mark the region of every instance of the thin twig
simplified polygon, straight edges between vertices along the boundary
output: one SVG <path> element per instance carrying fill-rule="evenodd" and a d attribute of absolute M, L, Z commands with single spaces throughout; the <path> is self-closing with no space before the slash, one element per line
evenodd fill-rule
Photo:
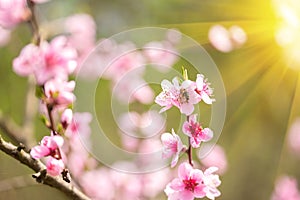
<path fill-rule="evenodd" d="M 29 21 L 30 26 L 32 31 L 34 42 L 35 44 L 39 46 L 41 40 L 40 31 L 39 33 L 39 28 L 36 17 L 35 10 L 35 3 L 33 1 L 29 0 L 27 0 L 27 5 L 31 12 L 31 17 Z"/>
<path fill-rule="evenodd" d="M 43 172 L 45 172 L 46 167 L 41 161 L 33 159 L 28 153 L 20 149 L 16 146 L 3 140 L 0 134 L 0 150 L 4 152 L 8 155 L 14 158 L 30 168 L 34 171 L 38 173 L 43 174 Z M 60 177 L 53 177 L 46 174 L 45 173 L 41 180 L 39 181 L 44 184 L 55 188 L 61 191 L 71 198 L 71 199 L 78 200 L 91 200 L 88 197 L 76 188 L 73 185 L 66 182 Z M 37 179 L 39 178 L 38 176 Z"/>

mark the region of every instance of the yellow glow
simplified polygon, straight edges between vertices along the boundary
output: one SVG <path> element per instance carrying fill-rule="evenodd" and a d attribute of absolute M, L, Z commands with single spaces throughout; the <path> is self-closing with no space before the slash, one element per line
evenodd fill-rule
<path fill-rule="evenodd" d="M 275 33 L 275 38 L 277 43 L 284 48 L 285 55 L 288 62 L 288 66 L 300 70 L 300 0 L 275 0 L 273 1 L 276 13 L 279 19 L 278 27 Z"/>

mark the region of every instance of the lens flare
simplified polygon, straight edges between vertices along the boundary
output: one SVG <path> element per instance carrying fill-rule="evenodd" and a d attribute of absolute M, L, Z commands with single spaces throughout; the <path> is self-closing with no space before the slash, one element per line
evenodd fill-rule
<path fill-rule="evenodd" d="M 283 1 L 279 0 L 274 0 L 273 2 L 276 13 L 279 20 L 278 27 L 275 32 L 275 39 L 278 45 L 279 45 L 284 49 L 284 53 L 286 58 L 288 62 L 288 66 L 295 69 L 300 70 L 300 13 L 300 1 L 294 0 L 287 0 Z"/>

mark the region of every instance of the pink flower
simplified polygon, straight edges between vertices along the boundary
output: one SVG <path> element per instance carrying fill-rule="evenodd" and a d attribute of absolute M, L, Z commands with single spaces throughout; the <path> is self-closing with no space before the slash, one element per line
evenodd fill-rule
<path fill-rule="evenodd" d="M 86 136 L 90 135 L 91 130 L 89 125 L 92 120 L 92 116 L 90 113 L 86 112 L 82 113 L 74 113 L 74 115 L 71 123 L 68 127 L 65 133 L 65 134 L 67 137 L 71 137 L 75 136 L 79 134 L 83 136 L 85 135 Z"/>
<path fill-rule="evenodd" d="M 89 51 L 95 46 L 96 32 L 96 24 L 92 17 L 90 15 L 84 14 L 78 14 L 70 16 L 66 19 L 64 26 L 65 26 L 66 33 L 67 32 L 71 34 L 68 38 L 68 42 L 72 45 L 71 46 L 75 47 L 80 55 L 84 54 Z"/>
<path fill-rule="evenodd" d="M 47 81 L 53 78 L 58 78 L 66 80 L 69 74 L 73 72 L 77 66 L 77 54 L 75 49 L 67 45 L 67 38 L 63 36 L 60 36 L 53 39 L 50 44 L 47 42 L 42 42 L 40 46 L 40 51 L 42 58 L 42 60 L 39 67 L 35 69 L 34 73 L 39 84 L 43 84 Z"/>
<path fill-rule="evenodd" d="M 38 159 L 43 157 L 50 156 L 50 155 L 54 157 L 60 157 L 60 155 L 58 155 L 58 148 L 62 147 L 64 141 L 62 137 L 57 135 L 53 136 L 45 136 L 41 141 L 40 145 L 36 146 L 31 149 L 30 154 L 34 159 Z"/>
<path fill-rule="evenodd" d="M 83 189 L 85 193 L 93 199 L 102 200 L 109 200 L 114 199 L 115 192 L 116 192 L 113 184 L 112 181 L 114 181 L 111 177 L 110 172 L 108 169 L 104 168 L 99 168 L 99 169 L 87 172 L 82 175 L 79 182 Z"/>
<path fill-rule="evenodd" d="M 187 163 L 183 163 L 179 166 L 178 171 L 178 178 L 173 179 L 166 187 L 166 189 L 164 190 L 168 197 L 168 200 L 192 200 L 195 198 L 202 198 L 206 196 L 206 194 L 204 190 L 206 186 L 205 187 L 204 180 L 204 175 L 202 171 L 198 169 L 193 169 L 192 166 Z"/>
<path fill-rule="evenodd" d="M 125 75 L 121 78 L 118 81 L 115 85 L 113 90 L 113 94 L 119 101 L 127 103 L 131 103 L 135 101 L 137 101 L 143 104 L 149 104 L 153 102 L 154 97 L 154 93 L 150 86 L 140 77 L 138 73 L 133 73 L 130 75 Z"/>
<path fill-rule="evenodd" d="M 168 133 L 166 133 L 162 134 L 161 139 L 164 148 L 163 151 L 163 158 L 169 158 L 173 156 L 171 164 L 171 167 L 173 167 L 177 164 L 180 152 L 186 147 L 184 147 L 180 138 L 174 131 L 172 128 L 172 134 Z"/>
<path fill-rule="evenodd" d="M 72 122 L 73 116 L 73 111 L 71 109 L 68 109 L 64 110 L 61 116 L 61 120 L 60 120 L 63 127 L 66 129 L 71 122 Z"/>
<path fill-rule="evenodd" d="M 215 145 L 212 150 L 206 157 L 203 158 L 202 159 L 198 153 L 198 158 L 201 159 L 201 163 L 205 166 L 207 167 L 210 166 L 214 166 L 218 167 L 219 171 L 218 169 L 219 174 L 223 174 L 226 172 L 227 168 L 227 160 L 226 155 L 223 148 L 221 146 L 217 145 Z M 199 152 L 200 154 L 200 151 Z"/>
<path fill-rule="evenodd" d="M 46 166 L 47 168 L 47 173 L 51 175 L 51 176 L 55 176 L 60 175 L 63 170 L 65 167 L 63 161 L 60 159 L 58 159 L 51 157 L 47 160 Z"/>
<path fill-rule="evenodd" d="M 28 20 L 29 16 L 30 18 L 30 13 L 26 6 L 26 0 L 0 0 L 0 26 L 2 26 L 5 28 L 12 28 L 21 22 L 24 21 Z"/>
<path fill-rule="evenodd" d="M 218 170 L 218 168 L 216 167 L 211 167 L 207 169 L 206 169 L 204 173 L 203 181 L 205 186 L 204 190 L 206 197 L 212 200 L 214 200 L 216 196 L 217 197 L 221 195 L 220 191 L 216 188 L 221 184 L 221 182 L 218 175 L 214 174 L 212 174 Z"/>
<path fill-rule="evenodd" d="M 208 81 L 204 79 L 204 75 L 201 74 L 197 74 L 196 85 L 195 91 L 198 95 L 197 97 L 199 102 L 200 101 L 202 100 L 207 104 L 211 104 L 216 100 L 212 98 L 211 97 L 213 93 L 212 87 L 211 89 L 210 87 L 210 83 L 206 82 Z"/>
<path fill-rule="evenodd" d="M 149 59 L 150 63 L 154 65 L 159 71 L 164 72 L 169 70 L 175 64 L 178 59 L 177 52 L 174 48 L 170 42 L 166 41 L 158 42 L 154 41 L 147 44 L 143 47 L 143 52 L 148 59 Z"/>
<path fill-rule="evenodd" d="M 47 103 L 51 103 L 55 105 L 68 106 L 66 105 L 72 104 L 75 100 L 75 95 L 72 93 L 75 87 L 75 82 L 73 81 L 68 82 L 60 80 L 61 79 L 53 79 L 48 81 L 47 81 L 44 86 L 45 95 L 47 99 L 46 98 Z"/>
<path fill-rule="evenodd" d="M 189 121 L 184 122 L 182 129 L 183 133 L 190 137 L 190 142 L 193 148 L 197 148 L 199 147 L 201 142 L 203 141 L 204 142 L 208 141 L 213 137 L 213 133 L 209 128 L 205 128 L 203 129 L 201 125 L 196 121 L 197 115 L 195 114 L 196 115 L 192 115 L 189 117 Z"/>
<path fill-rule="evenodd" d="M 297 181 L 295 178 L 287 176 L 281 176 L 276 182 L 275 189 L 272 195 L 271 200 L 299 200 L 300 198 L 300 193 L 298 189 L 298 186 Z"/>
<path fill-rule="evenodd" d="M 41 57 L 39 47 L 33 44 L 28 44 L 22 49 L 20 55 L 16 58 L 13 61 L 13 68 L 14 72 L 20 76 L 27 76 L 33 73 L 36 68 L 38 68 L 41 62 Z"/>
<path fill-rule="evenodd" d="M 117 82 L 127 73 L 132 70 L 134 70 L 138 68 L 144 70 L 145 59 L 139 51 L 136 51 L 136 45 L 130 42 L 125 42 L 123 43 L 118 45 L 114 47 L 110 53 L 110 57 L 111 59 L 107 66 L 104 76 L 109 79 L 111 79 Z"/>
<path fill-rule="evenodd" d="M 19 75 L 23 76 L 27 76 L 32 73 L 34 74 L 39 85 L 43 85 L 47 81 L 54 78 L 58 78 L 63 80 L 67 80 L 69 74 L 73 72 L 77 65 L 77 55 L 76 50 L 71 47 L 67 45 L 67 37 L 60 36 L 52 40 L 50 44 L 44 40 L 39 47 L 32 44 L 25 46 L 18 57 L 14 59 L 13 64 L 13 68 L 15 72 Z"/>
<path fill-rule="evenodd" d="M 300 155 L 300 118 L 299 118 L 295 120 L 290 128 L 289 132 L 288 133 L 288 146 L 291 151 L 297 155 Z"/>
<path fill-rule="evenodd" d="M 224 26 L 220 25 L 215 25 L 210 28 L 209 33 L 209 39 L 213 47 L 222 52 L 226 53 L 238 48 L 242 46 L 247 40 L 247 36 L 244 30 L 240 27 L 236 25 L 232 26 L 227 30 Z"/>
<path fill-rule="evenodd" d="M 184 80 L 180 86 L 179 81 L 177 77 L 173 78 L 172 83 L 171 82 L 167 80 L 163 80 L 161 84 L 163 91 L 156 97 L 155 102 L 161 106 L 165 107 L 159 112 L 163 112 L 169 109 L 173 106 L 174 106 L 178 107 L 183 114 L 190 115 L 194 110 L 194 104 L 198 103 L 197 95 L 193 89 L 193 82 L 189 80 Z"/>

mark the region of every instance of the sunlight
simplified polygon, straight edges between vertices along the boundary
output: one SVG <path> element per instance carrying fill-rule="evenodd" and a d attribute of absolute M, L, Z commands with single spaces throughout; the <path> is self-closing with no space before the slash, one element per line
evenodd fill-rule
<path fill-rule="evenodd" d="M 279 19 L 278 27 L 275 33 L 275 37 L 276 41 L 284 50 L 285 57 L 288 61 L 288 66 L 296 69 L 300 70 L 300 48 L 299 50 L 300 43 L 300 36 L 299 38 L 300 32 L 300 2 L 296 0 L 285 0 L 287 1 L 273 0 L 274 6 L 277 16 Z"/>

